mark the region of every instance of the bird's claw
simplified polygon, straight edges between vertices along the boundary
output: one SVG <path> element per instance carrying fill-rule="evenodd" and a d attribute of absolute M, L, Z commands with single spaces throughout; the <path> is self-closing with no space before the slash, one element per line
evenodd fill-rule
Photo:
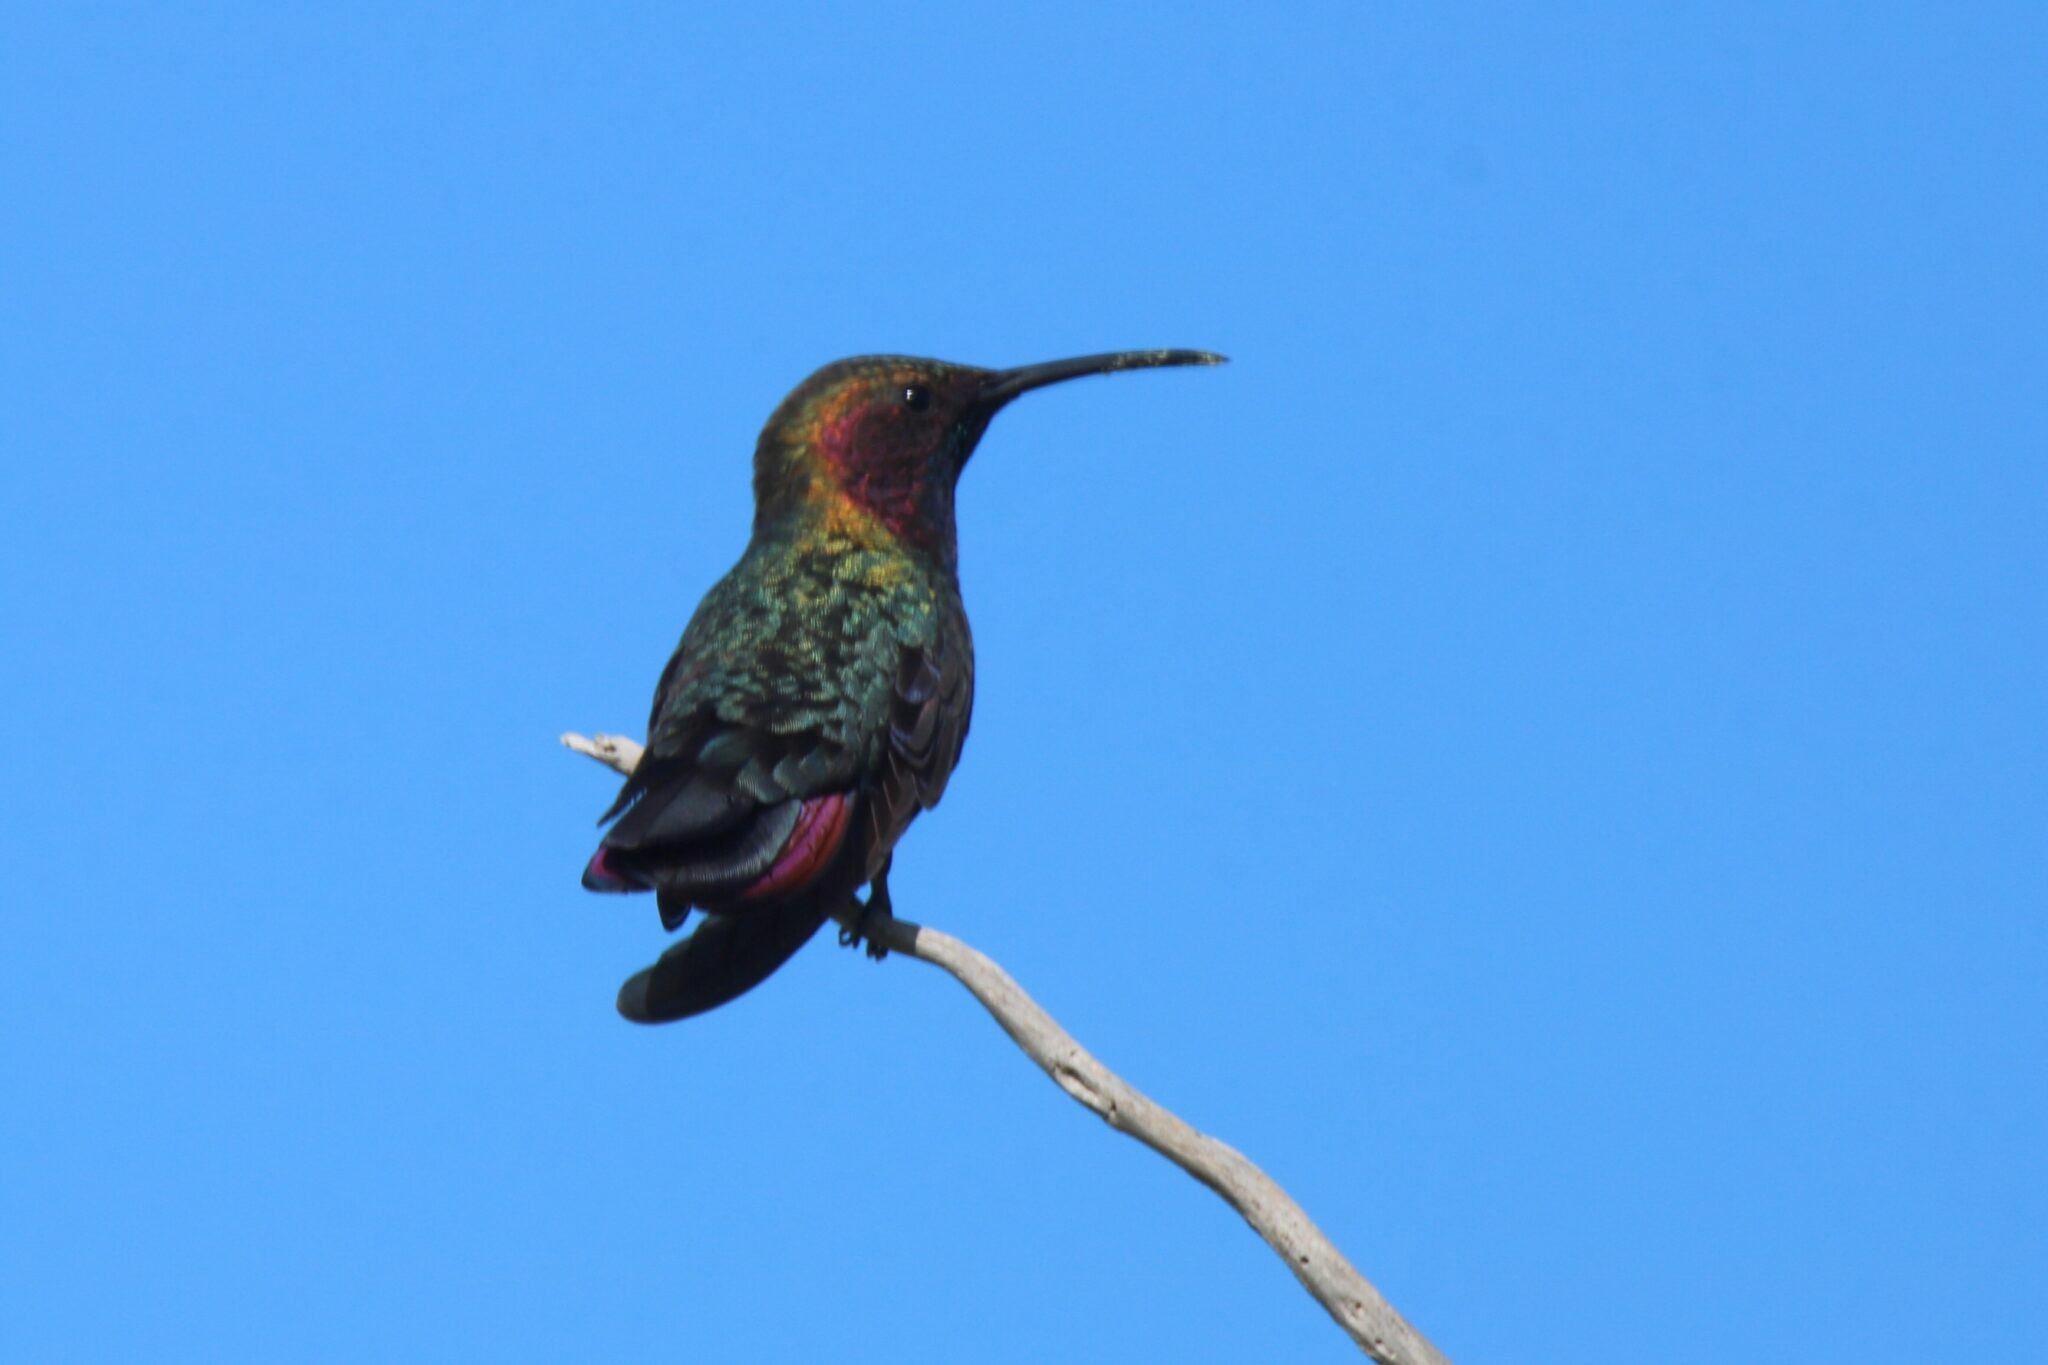
<path fill-rule="evenodd" d="M 888 948 L 877 939 L 876 931 L 894 916 L 887 885 L 887 863 L 872 881 L 866 902 L 855 899 L 852 903 L 859 913 L 854 924 L 840 928 L 839 940 L 842 947 L 861 946 L 864 941 L 868 957 L 879 962 L 888 955 Z"/>
<path fill-rule="evenodd" d="M 854 926 L 842 926 L 839 931 L 839 943 L 844 947 L 865 946 L 868 957 L 878 961 L 885 959 L 889 950 L 876 936 L 876 932 L 892 915 L 886 904 L 878 907 L 872 895 L 867 903 L 854 902 L 860 913 Z"/>

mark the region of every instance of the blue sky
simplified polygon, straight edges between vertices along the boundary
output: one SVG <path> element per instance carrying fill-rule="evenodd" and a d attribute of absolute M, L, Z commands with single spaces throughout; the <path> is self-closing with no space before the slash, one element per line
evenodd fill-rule
<path fill-rule="evenodd" d="M 897 905 L 986 949 L 1130 1081 L 1263 1164 L 1455 1360 L 1846 1360 L 1918 1350 L 2016 1360 L 2048 1336 L 2046 612 L 2048 11 L 2024 5 L 1170 6 L 611 8 L 12 7 L 0 28 L 0 702 L 14 730 L 0 808 L 7 941 L 0 963 L 0 1356 L 41 1360 L 943 1360 L 1356 1358 L 1260 1242 L 1208 1193 L 1074 1107 L 938 972 L 813 946 L 754 996 L 688 1025 L 641 1031 L 614 1017 L 612 992 L 664 945 L 652 907 L 577 889 L 611 779 L 554 746 L 565 728 L 633 731 L 690 607 L 744 543 L 752 437 L 782 394 L 827 359 L 892 350 L 998 366 L 1139 345 L 1217 348 L 1232 366 L 1098 379 L 1032 396 L 1001 416 L 961 488 L 961 554 L 981 666 L 973 737 L 945 804 L 901 848 Z"/>

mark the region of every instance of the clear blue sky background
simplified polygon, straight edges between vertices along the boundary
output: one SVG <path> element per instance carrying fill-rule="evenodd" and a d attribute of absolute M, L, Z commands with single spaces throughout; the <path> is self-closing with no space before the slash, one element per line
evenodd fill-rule
<path fill-rule="evenodd" d="M 1111 1066 L 1262 1163 L 1454 1359 L 1645 1362 L 2031 1356 L 2048 1333 L 2048 793 L 2048 406 L 2048 10 L 1846 3 L 1469 7 L 1431 5 L 613 8 L 11 6 L 0 36 L 0 708 L 11 730 L 0 809 L 0 1357 L 27 1360 L 1351 1360 L 1350 1347 L 1249 1231 L 1207 1193 L 1066 1101 L 942 974 L 815 945 L 753 997 L 690 1025 L 640 1031 L 614 1017 L 615 986 L 664 946 L 651 904 L 586 896 L 575 881 L 614 781 L 554 745 L 562 729 L 640 730 L 654 680 L 695 600 L 743 545 L 752 439 L 772 405 L 818 363 L 880 349 L 1002 365 L 1133 345 L 1219 348 L 1230 368 L 1118 377 L 1032 396 L 996 424 L 962 487 L 963 572 L 980 650 L 980 704 L 962 772 L 898 858 L 898 905 L 991 951 Z"/>

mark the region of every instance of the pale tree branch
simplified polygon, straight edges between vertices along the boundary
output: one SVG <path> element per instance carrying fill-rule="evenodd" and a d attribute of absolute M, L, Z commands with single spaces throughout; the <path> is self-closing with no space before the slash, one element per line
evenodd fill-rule
<path fill-rule="evenodd" d="M 1304 1286 L 1366 1354 L 1383 1365 L 1446 1365 L 1450 1363 L 1380 1295 L 1277 1183 L 1233 1148 L 1201 1133 L 1121 1080 L 1075 1041 L 991 959 L 952 936 L 899 918 L 867 929 L 889 949 L 945 969 L 966 987 L 1026 1054 L 1067 1093 L 1114 1128 L 1141 1141 L 1214 1190 L 1258 1232 Z M 629 738 L 601 734 L 593 738 L 571 733 L 561 737 L 563 745 L 628 775 L 641 756 L 642 746 Z M 840 922 L 854 928 L 857 915 L 849 913 Z"/>

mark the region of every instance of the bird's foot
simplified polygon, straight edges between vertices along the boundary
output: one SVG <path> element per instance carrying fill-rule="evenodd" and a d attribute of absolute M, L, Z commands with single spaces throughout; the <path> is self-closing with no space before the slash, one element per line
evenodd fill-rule
<path fill-rule="evenodd" d="M 858 919 L 853 927 L 841 926 L 839 940 L 842 946 L 850 947 L 865 944 L 868 957 L 879 962 L 888 955 L 888 948 L 876 938 L 876 931 L 893 918 L 893 908 L 887 885 L 889 865 L 885 864 L 871 882 L 869 894 L 865 902 L 855 899 L 852 904 L 859 910 Z"/>
<path fill-rule="evenodd" d="M 888 956 L 888 949 L 876 936 L 876 930 L 893 917 L 886 907 L 876 908 L 872 895 L 868 903 L 853 902 L 860 912 L 856 927 L 841 926 L 839 939 L 842 946 L 859 946 L 864 943 L 869 957 L 878 961 Z"/>

